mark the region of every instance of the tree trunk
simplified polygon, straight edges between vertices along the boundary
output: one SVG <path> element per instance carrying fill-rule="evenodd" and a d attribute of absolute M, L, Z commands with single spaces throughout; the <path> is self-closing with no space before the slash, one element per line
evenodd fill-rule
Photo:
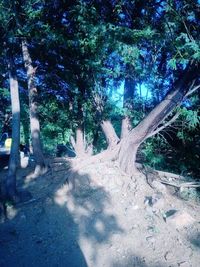
<path fill-rule="evenodd" d="M 108 120 L 104 121 L 102 121 L 101 126 L 104 133 L 105 134 L 108 145 L 108 149 L 110 149 L 114 148 L 119 141 L 120 140 L 117 135 L 114 128 L 113 127 L 112 123 Z"/>
<path fill-rule="evenodd" d="M 135 81 L 133 77 L 134 75 L 134 68 L 130 64 L 126 64 L 126 69 L 128 77 L 125 78 L 124 88 L 123 103 L 123 108 L 125 109 L 125 113 L 130 112 L 133 110 L 133 103 L 135 92 Z M 125 138 L 128 134 L 132 128 L 131 121 L 129 115 L 130 114 L 125 114 L 125 115 L 122 121 L 121 134 L 121 138 Z"/>
<path fill-rule="evenodd" d="M 192 68 L 188 67 L 182 74 L 178 80 L 174 83 L 173 90 L 168 93 L 162 102 L 157 105 L 131 132 L 124 138 L 121 140 L 120 145 L 119 155 L 118 157 L 121 169 L 125 171 L 126 173 L 133 174 L 136 169 L 135 162 L 136 164 L 136 157 L 137 151 L 141 143 L 143 143 L 156 129 L 163 121 L 173 110 L 183 99 L 185 95 L 189 89 L 190 85 L 193 81 L 198 69 Z"/>
<path fill-rule="evenodd" d="M 86 149 L 85 144 L 83 131 L 81 127 L 78 127 L 76 130 L 76 138 L 71 137 L 71 143 L 73 147 L 77 157 L 82 158 L 86 153 Z"/>
<path fill-rule="evenodd" d="M 127 116 L 126 116 L 122 119 L 121 134 L 121 139 L 125 138 L 127 135 L 128 137 L 128 135 L 132 128 L 130 118 Z"/>
<path fill-rule="evenodd" d="M 137 169 L 135 165 L 136 161 L 137 152 L 140 144 L 138 143 L 130 143 L 130 141 L 125 139 L 121 141 L 119 153 L 118 159 L 121 170 L 130 175 L 137 173 Z"/>
<path fill-rule="evenodd" d="M 39 175 L 45 171 L 45 163 L 43 154 L 42 149 L 42 147 L 40 135 L 40 125 L 38 117 L 38 113 L 37 100 L 38 94 L 37 89 L 35 83 L 35 73 L 36 69 L 34 69 L 32 65 L 32 61 L 28 50 L 28 47 L 26 39 L 22 39 L 22 52 L 25 66 L 27 73 L 28 87 L 29 97 L 30 119 L 30 125 L 32 144 L 34 157 L 35 157 L 36 164 L 35 171 L 35 175 Z"/>
<path fill-rule="evenodd" d="M 13 52 L 9 49 L 7 53 L 8 67 L 9 71 L 10 91 L 11 98 L 12 116 L 12 141 L 9 162 L 8 169 L 8 173 L 6 178 L 3 182 L 3 187 L 2 191 L 5 198 L 8 199 L 14 200 L 17 194 L 16 187 L 16 174 L 17 168 L 19 165 L 19 156 L 20 134 L 20 104 L 19 95 L 18 82 L 16 72 L 15 65 L 12 53 Z"/>

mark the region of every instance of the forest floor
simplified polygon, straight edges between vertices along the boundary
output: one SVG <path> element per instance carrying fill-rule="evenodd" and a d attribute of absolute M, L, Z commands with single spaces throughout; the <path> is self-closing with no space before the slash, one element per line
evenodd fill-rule
<path fill-rule="evenodd" d="M 21 267 L 42 266 L 77 267 L 162 267 L 196 267 L 200 266 L 200 204 L 183 200 L 178 197 L 171 188 L 163 185 L 159 186 L 155 189 L 151 188 L 146 181 L 146 177 L 142 173 L 131 177 L 121 173 L 117 165 L 112 162 L 91 165 L 73 173 L 74 181 L 73 185 L 66 182 L 70 172 L 60 167 L 45 175 L 34 179 L 27 178 L 32 168 L 18 170 L 18 188 L 28 190 L 32 195 L 32 199 L 26 202 L 18 204 L 14 207 L 8 205 L 7 212 L 8 219 L 1 218 L 0 229 L 0 267 Z M 7 174 L 5 169 L 0 172 L 1 177 Z"/>

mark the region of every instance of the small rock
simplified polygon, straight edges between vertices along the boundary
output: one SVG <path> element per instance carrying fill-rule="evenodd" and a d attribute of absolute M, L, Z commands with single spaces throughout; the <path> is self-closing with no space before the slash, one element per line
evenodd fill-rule
<path fill-rule="evenodd" d="M 168 251 L 167 251 L 164 256 L 165 260 L 168 261 L 172 259 L 173 257 L 173 256 L 172 252 Z"/>
<path fill-rule="evenodd" d="M 178 210 L 172 209 L 168 210 L 167 212 L 163 213 L 163 218 L 165 221 L 166 223 L 166 219 L 171 216 L 175 214 L 177 211 Z"/>
<path fill-rule="evenodd" d="M 145 197 L 144 203 L 147 207 L 147 205 L 151 207 L 153 207 L 153 209 L 162 209 L 164 207 L 165 203 L 164 198 L 163 200 L 163 195 L 160 193 L 156 193 L 156 194 L 151 195 L 153 196 L 149 196 Z"/>
<path fill-rule="evenodd" d="M 149 242 L 154 243 L 155 242 L 155 238 L 153 236 L 150 236 L 146 237 L 146 240 Z"/>
<path fill-rule="evenodd" d="M 147 229 L 150 234 L 154 234 L 159 233 L 159 229 L 155 226 L 148 226 L 148 228 Z"/>
<path fill-rule="evenodd" d="M 173 215 L 166 218 L 166 221 L 171 223 L 171 224 L 175 225 L 175 227 L 179 229 L 182 228 L 187 227 L 191 225 L 195 222 L 195 220 L 190 214 L 185 211 L 177 211 L 177 212 L 173 214 Z"/>

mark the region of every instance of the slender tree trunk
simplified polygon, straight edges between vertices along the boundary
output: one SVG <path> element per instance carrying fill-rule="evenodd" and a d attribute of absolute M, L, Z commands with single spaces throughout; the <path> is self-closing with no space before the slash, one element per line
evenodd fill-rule
<path fill-rule="evenodd" d="M 29 53 L 28 46 L 26 39 L 22 39 L 22 52 L 25 66 L 27 73 L 28 87 L 29 97 L 30 119 L 30 125 L 32 144 L 34 157 L 35 157 L 36 164 L 35 171 L 35 175 L 39 175 L 45 171 L 45 163 L 43 154 L 42 149 L 42 147 L 40 135 L 40 125 L 38 117 L 38 113 L 37 100 L 38 94 L 37 89 L 35 83 L 35 73 L 36 69 L 34 69 L 32 65 L 32 61 Z"/>
<path fill-rule="evenodd" d="M 76 131 L 76 138 L 75 140 L 73 136 L 71 136 L 71 143 L 75 152 L 77 158 L 83 158 L 87 157 L 92 156 L 93 152 L 93 145 L 91 144 L 87 145 L 87 144 L 84 138 L 84 134 L 82 128 L 77 128 Z"/>
<path fill-rule="evenodd" d="M 78 157 L 82 157 L 85 153 L 85 148 L 84 135 L 82 127 L 80 127 L 76 129 L 76 142 L 75 151 Z"/>
<path fill-rule="evenodd" d="M 12 117 L 12 141 L 9 162 L 8 169 L 8 173 L 6 178 L 3 183 L 3 189 L 2 189 L 4 197 L 8 199 L 14 200 L 17 194 L 16 187 L 16 174 L 17 168 L 19 165 L 19 156 L 20 134 L 20 104 L 19 95 L 18 82 L 16 72 L 15 65 L 12 53 L 13 52 L 9 49 L 7 53 L 8 67 L 9 72 L 10 92 L 11 97 Z"/>
<path fill-rule="evenodd" d="M 134 70 L 132 66 L 128 64 L 127 64 L 126 68 L 128 77 L 125 78 L 124 89 L 123 108 L 124 108 L 126 113 L 129 112 L 131 112 L 133 109 L 133 104 L 135 92 L 135 82 L 133 76 Z M 125 138 L 128 134 L 132 128 L 130 117 L 127 113 L 122 120 L 121 134 L 121 138 Z"/>
<path fill-rule="evenodd" d="M 77 118 L 78 126 L 75 132 L 75 138 L 73 137 L 71 137 L 71 143 L 78 158 L 82 158 L 85 156 L 87 156 L 87 146 L 84 135 L 84 124 L 83 105 L 83 100 L 81 97 L 83 96 L 84 98 L 84 87 L 81 83 L 80 86 L 81 89 L 79 89 L 80 93 L 80 95 L 78 101 L 78 111 Z"/>

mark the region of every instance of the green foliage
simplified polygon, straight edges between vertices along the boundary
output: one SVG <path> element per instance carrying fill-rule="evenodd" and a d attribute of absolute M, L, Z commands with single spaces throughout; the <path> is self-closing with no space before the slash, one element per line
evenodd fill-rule
<path fill-rule="evenodd" d="M 0 88 L 0 95 L 1 99 L 8 99 L 10 102 L 10 92 L 11 91 L 7 90 L 7 88 Z"/>
<path fill-rule="evenodd" d="M 178 69 L 177 68 L 177 64 L 176 66 L 177 63 L 177 60 L 174 58 L 173 58 L 169 60 L 168 65 L 168 66 L 174 70 Z"/>
<path fill-rule="evenodd" d="M 183 199 L 187 201 L 192 200 L 194 200 L 199 201 L 200 199 L 199 192 L 195 189 L 197 188 L 181 188 L 179 194 L 179 196 Z"/>
<path fill-rule="evenodd" d="M 179 72 L 193 59 L 196 65 L 200 58 L 199 19 L 197 4 L 190 1 L 167 1 L 163 4 L 156 1 L 121 1 L 115 5 L 113 1 L 68 1 L 41 1 L 37 0 L 15 1 L 6 1 L 0 0 L 0 32 L 2 37 L 1 42 L 10 41 L 15 47 L 16 57 L 21 76 L 20 86 L 26 89 L 20 63 L 21 58 L 19 54 L 21 37 L 27 37 L 34 64 L 38 66 L 36 74 L 40 96 L 39 103 L 39 114 L 44 145 L 47 151 L 55 151 L 56 144 L 69 142 L 70 136 L 80 124 L 83 125 L 85 137 L 88 143 L 92 143 L 94 136 L 98 136 L 96 152 L 106 147 L 106 142 L 99 128 L 102 119 L 111 119 L 119 135 L 123 116 L 128 116 L 135 127 L 153 107 L 162 100 L 164 96 L 170 89 Z M 115 86 L 130 77 L 134 80 L 135 86 L 145 83 L 151 93 L 151 99 L 149 100 L 143 98 L 136 93 L 131 101 L 130 107 L 122 108 L 116 105 L 115 101 L 111 101 L 107 92 L 111 84 Z M 181 108 L 181 127 L 175 133 L 184 145 L 195 144 L 194 131 L 199 137 L 199 131 L 194 129 L 199 126 L 199 97 L 192 100 L 190 108 Z M 167 151 L 172 148 L 159 137 L 147 141 L 142 151 L 147 163 L 156 168 L 169 167 Z M 25 126 L 28 120 L 28 100 L 26 94 L 23 90 L 21 94 L 22 108 L 22 142 L 27 142 L 29 131 Z M 8 90 L 4 90 L 2 85 L 0 89 L 0 95 L 8 104 L 9 95 Z M 186 171 L 190 169 L 184 160 L 176 170 Z M 94 95 L 98 95 L 100 99 L 99 103 L 94 103 Z M 131 66 L 131 71 L 127 71 L 127 65 Z M 169 162 L 176 167 L 176 162 Z M 3 45 L 0 53 L 3 55 Z M 175 156 L 180 155 L 176 150 Z M 200 156 L 196 151 L 195 155 Z M 6 111 L 7 107 L 3 105 Z M 190 161 L 189 165 L 193 167 Z"/>
<path fill-rule="evenodd" d="M 162 169 L 165 165 L 165 159 L 163 154 L 162 156 L 162 148 L 165 144 L 162 139 L 161 140 L 158 136 L 156 139 L 147 140 L 143 147 L 141 151 L 141 152 L 144 157 L 145 163 L 155 169 Z"/>
<path fill-rule="evenodd" d="M 183 107 L 181 110 L 181 114 L 184 122 L 185 122 L 187 126 L 186 127 L 190 130 L 194 129 L 199 125 L 200 121 L 200 117 L 197 110 L 188 110 L 187 108 Z"/>

